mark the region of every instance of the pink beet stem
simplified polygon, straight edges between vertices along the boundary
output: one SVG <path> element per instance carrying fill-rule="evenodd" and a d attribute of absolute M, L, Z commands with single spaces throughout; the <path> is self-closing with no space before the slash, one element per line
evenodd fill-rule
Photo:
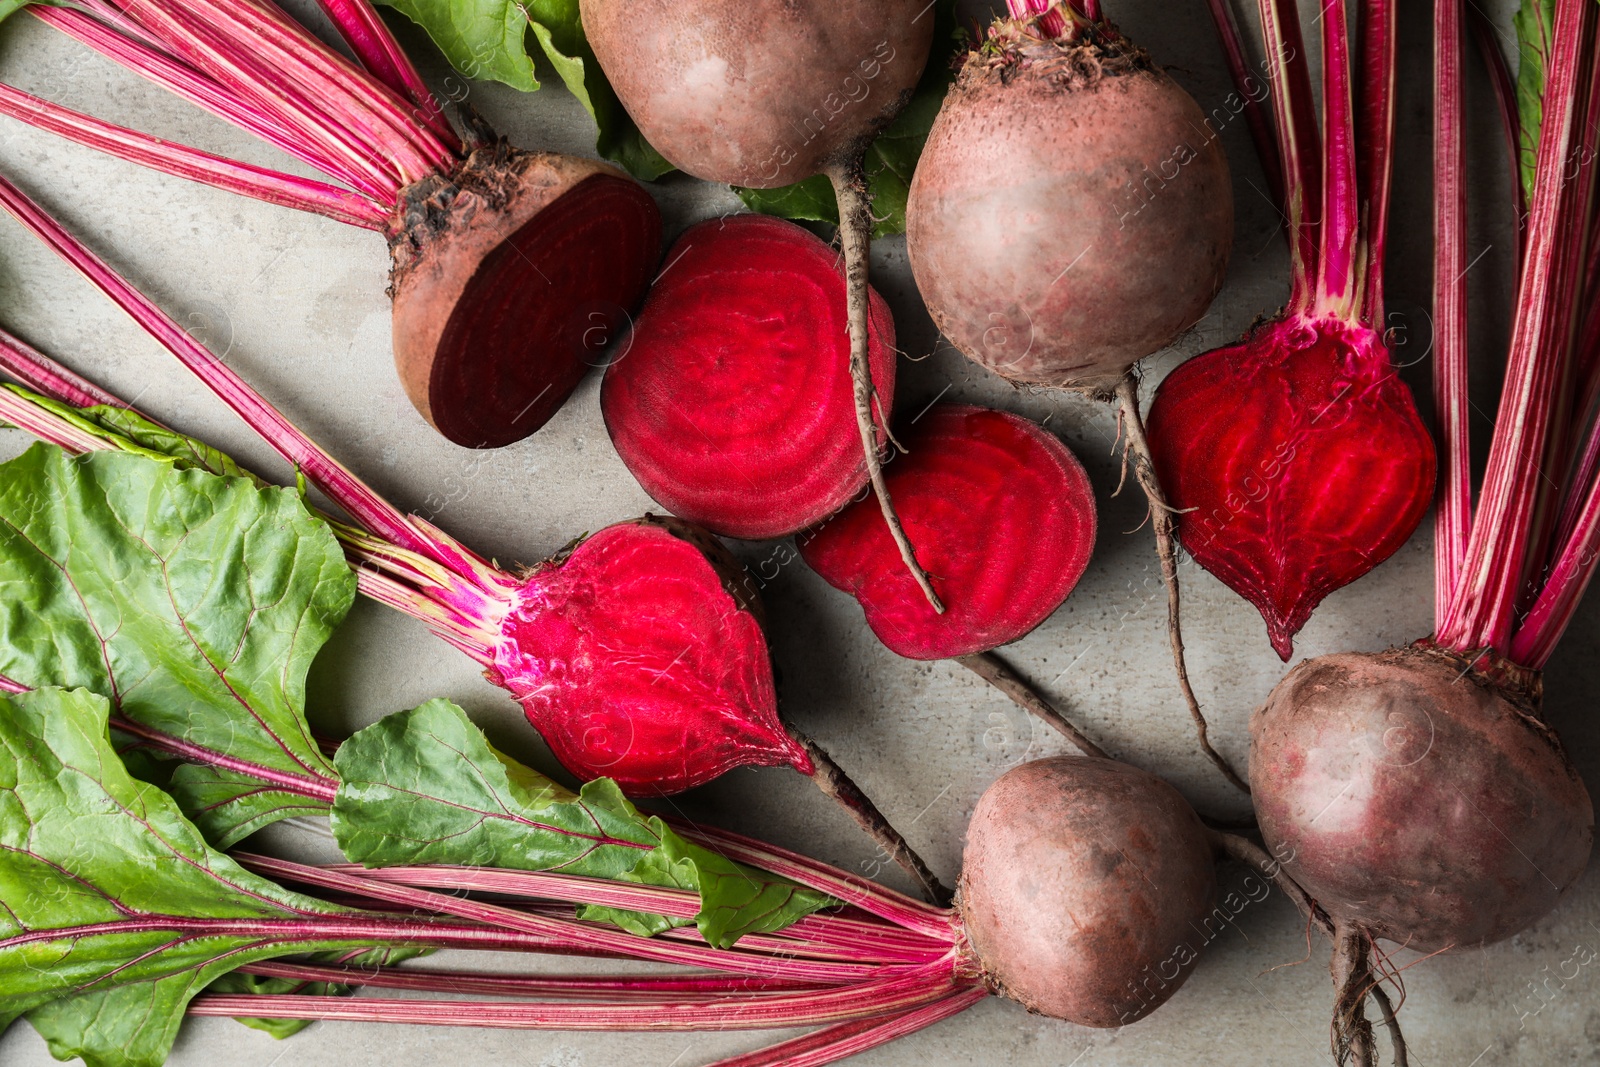
<path fill-rule="evenodd" d="M 9 387 L 0 387 L 0 420 L 24 430 L 34 436 L 76 454 L 109 449 L 114 447 L 85 430 L 76 427 L 15 392 Z"/>
<path fill-rule="evenodd" d="M 701 908 L 698 893 L 546 872 L 427 865 L 368 869 L 335 866 L 330 869 L 356 873 L 365 878 L 423 888 L 469 891 L 604 905 L 687 918 L 695 917 Z M 935 941 L 878 920 L 865 920 L 833 915 L 809 915 L 781 931 L 785 938 L 847 948 L 885 962 L 927 962 L 948 950 L 949 942 Z"/>
<path fill-rule="evenodd" d="M 854 985 L 784 994 L 728 995 L 709 1005 L 695 997 L 684 1003 L 638 1003 L 629 999 L 610 1003 L 522 1003 L 364 999 L 289 995 L 204 995 L 191 1002 L 190 1014 L 318 1019 L 540 1030 L 601 1031 L 720 1031 L 809 1026 L 900 1012 L 940 1001 L 973 983 L 971 979 L 956 979 L 950 959 L 910 971 Z"/>
<path fill-rule="evenodd" d="M 191 67 L 162 50 L 155 49 L 129 31 L 118 32 L 85 13 L 64 7 L 35 6 L 28 8 L 29 13 L 144 78 L 248 132 L 310 166 L 359 189 L 359 185 L 337 165 L 326 160 L 323 155 L 303 145 L 300 137 L 275 119 L 239 99 Z M 371 197 L 376 202 L 383 202 L 382 197 Z"/>
<path fill-rule="evenodd" d="M 386 142 L 369 114 L 338 83 L 307 58 L 310 48 L 284 49 L 244 29 L 215 6 L 201 14 L 179 0 L 146 0 L 125 10 L 162 39 L 193 66 L 267 110 L 287 126 L 300 131 L 332 159 L 339 160 L 370 189 L 380 190 L 391 204 L 406 181 L 405 145 Z"/>
<path fill-rule="evenodd" d="M 251 54 L 231 47 L 218 23 L 187 18 L 155 1 L 128 9 L 143 27 L 157 36 L 184 62 L 204 74 L 235 97 L 274 119 L 318 156 L 319 168 L 336 175 L 363 193 L 382 202 L 394 203 L 400 184 L 398 172 L 343 124 L 330 119 L 301 89 L 279 83 L 276 75 Z"/>
<path fill-rule="evenodd" d="M 1383 275 L 1390 193 L 1394 131 L 1394 89 L 1396 73 L 1396 21 L 1398 5 L 1394 0 L 1364 0 L 1359 27 L 1362 60 L 1356 133 L 1357 174 L 1359 183 L 1361 226 L 1367 251 L 1365 266 L 1365 292 L 1361 298 L 1362 320 L 1381 333 L 1384 329 Z"/>
<path fill-rule="evenodd" d="M 874 965 L 771 957 L 743 949 L 716 949 L 702 944 L 686 944 L 666 938 L 644 938 L 616 928 L 541 915 L 340 872 L 257 856 L 235 856 L 246 867 L 269 877 L 353 894 L 547 938 L 552 949 L 614 953 L 638 959 L 685 965 L 773 978 L 830 982 L 868 980 L 885 970 Z"/>
<path fill-rule="evenodd" d="M 326 454 L 251 389 L 244 381 L 156 307 L 149 299 L 126 282 L 4 177 L 0 177 L 0 205 L 36 234 L 156 338 L 248 424 L 356 520 L 401 547 L 432 558 L 436 546 L 420 535 L 408 518 L 393 508 L 349 471 Z"/>
<path fill-rule="evenodd" d="M 909 897 L 787 850 L 728 831 L 689 824 L 680 819 L 664 819 L 685 836 L 736 861 L 748 864 L 815 889 L 933 940 L 952 943 L 956 940 L 959 924 L 953 912 L 928 905 Z"/>
<path fill-rule="evenodd" d="M 1466 10 L 1467 20 L 1479 54 L 1488 70 L 1502 123 L 1513 180 L 1510 182 L 1518 234 L 1518 273 L 1526 234 L 1525 223 L 1527 208 L 1524 189 L 1518 173 L 1521 144 L 1520 118 L 1517 109 L 1515 82 L 1499 42 L 1497 29 L 1487 15 L 1475 4 L 1468 4 Z"/>
<path fill-rule="evenodd" d="M 96 119 L 0 83 L 0 113 L 105 153 L 145 167 L 271 203 L 319 215 L 368 229 L 382 230 L 390 213 L 384 207 L 339 187 L 238 162 Z"/>
<path fill-rule="evenodd" d="M 1465 159 L 1462 102 L 1460 0 L 1435 0 L 1434 70 L 1437 84 L 1434 127 L 1434 390 L 1438 431 L 1442 446 L 1439 454 L 1441 493 L 1436 519 L 1435 568 L 1435 616 L 1443 623 L 1465 556 L 1472 517 L 1472 496 L 1469 437 L 1468 338 Z"/>
<path fill-rule="evenodd" d="M 1321 155 L 1306 55 L 1295 0 L 1260 0 L 1260 12 L 1274 106 L 1274 119 L 1286 189 L 1286 208 L 1291 236 L 1292 290 L 1288 309 L 1291 313 L 1308 311 L 1314 295 L 1318 257 L 1319 226 L 1312 209 L 1321 201 Z"/>
<path fill-rule="evenodd" d="M 454 152 L 462 150 L 461 142 L 445 119 L 441 108 L 373 6 L 365 0 L 318 0 L 320 8 L 333 23 L 366 70 L 375 78 L 415 106 L 412 116 L 425 124 L 433 135 Z"/>
<path fill-rule="evenodd" d="M 1356 321 L 1364 282 L 1359 273 L 1366 259 L 1361 250 L 1362 236 L 1356 162 L 1356 140 L 1347 25 L 1343 0 L 1324 0 L 1320 22 L 1323 57 L 1322 194 L 1320 244 L 1313 315 Z"/>
<path fill-rule="evenodd" d="M 1574 183 L 1558 180 L 1573 141 L 1579 68 L 1587 13 L 1585 0 L 1557 0 L 1553 42 L 1550 53 L 1537 167 L 1542 180 L 1536 181 L 1525 263 L 1516 298 L 1517 310 L 1501 402 L 1480 501 L 1448 614 L 1439 621 L 1439 641 L 1447 647 L 1464 651 L 1488 646 L 1508 650 L 1534 511 L 1542 484 L 1527 474 L 1543 457 L 1554 390 L 1560 379 L 1571 317 L 1566 291 L 1573 287 L 1561 276 L 1575 242 L 1561 228 Z"/>
<path fill-rule="evenodd" d="M 83 378 L 4 330 L 0 328 L 0 370 L 11 375 L 29 389 L 73 406 L 83 408 L 96 406 L 125 407 L 122 402 L 95 384 Z"/>
<path fill-rule="evenodd" d="M 288 793 L 331 805 L 335 799 L 339 784 L 337 779 L 310 772 L 303 774 L 287 773 L 232 757 L 145 726 L 113 714 L 110 720 L 110 726 L 167 753 L 201 765 L 208 765 L 257 779 L 274 787 L 276 791 Z"/>
<path fill-rule="evenodd" d="M 428 992 L 531 998 L 558 997 L 565 999 L 687 999 L 698 997 L 711 1001 L 728 994 L 797 993 L 820 986 L 724 975 L 510 975 L 388 967 L 336 966 L 286 962 L 268 962 L 239 968 L 242 973 L 305 982 L 320 982 Z"/>
<path fill-rule="evenodd" d="M 1273 204 L 1282 212 L 1287 213 L 1281 153 L 1272 123 L 1251 85 L 1256 77 L 1251 73 L 1244 41 L 1235 19 L 1229 0 L 1207 0 L 1207 5 L 1218 35 L 1231 79 L 1242 104 L 1259 163 L 1265 177 Z"/>
<path fill-rule="evenodd" d="M 916 1032 L 962 1012 L 990 994 L 980 986 L 967 986 L 943 999 L 922 1007 L 884 1018 L 839 1024 L 753 1052 L 718 1061 L 711 1067 L 822 1067 Z"/>

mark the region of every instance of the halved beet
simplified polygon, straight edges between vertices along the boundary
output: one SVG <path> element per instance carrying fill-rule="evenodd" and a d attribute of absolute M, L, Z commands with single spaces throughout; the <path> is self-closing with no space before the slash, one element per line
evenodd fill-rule
<path fill-rule="evenodd" d="M 704 222 L 688 230 L 669 252 L 665 274 L 652 288 L 622 355 L 607 370 L 601 392 L 602 411 L 613 443 L 627 466 L 651 496 L 674 513 L 725 536 L 758 539 L 789 535 L 841 509 L 868 481 L 855 419 L 842 273 L 837 252 L 799 225 L 766 216 L 743 215 Z M 896 381 L 893 317 L 877 292 L 871 292 L 870 372 L 886 407 Z M 881 426 L 889 411 L 879 411 L 879 446 L 887 442 Z"/>
<path fill-rule="evenodd" d="M 716 539 L 684 522 L 649 517 L 606 527 L 529 573 L 499 629 L 486 677 L 512 692 L 557 759 L 582 780 L 611 776 L 629 795 L 667 795 L 709 782 L 736 766 L 790 765 L 810 776 L 815 770 L 810 755 L 779 721 L 771 662 L 760 607 L 739 564 Z"/>
<path fill-rule="evenodd" d="M 1367 327 L 1328 320 L 1315 323 L 1299 316 L 1265 325 L 1236 345 L 1208 352 L 1181 365 L 1159 385 L 1146 425 L 1159 479 L 1178 515 L 1178 533 L 1184 547 L 1200 564 L 1260 610 L 1275 650 L 1287 662 L 1295 635 L 1324 596 L 1362 576 L 1394 553 L 1417 527 L 1433 498 L 1435 451 L 1406 385 L 1398 378 L 1381 337 Z"/>
<path fill-rule="evenodd" d="M 1074 588 L 1092 553 L 1096 526 L 1093 492 L 1081 465 L 1059 439 L 1031 421 L 1012 414 L 964 405 L 938 405 L 919 418 L 903 440 L 908 450 L 885 468 L 890 488 L 908 532 L 948 611 L 935 614 L 902 564 L 875 502 L 863 499 L 799 539 L 801 555 L 827 582 L 857 598 L 874 633 L 891 651 L 913 659 L 951 658 L 989 650 L 1023 636 L 1047 618 Z"/>
<path fill-rule="evenodd" d="M 501 143 L 477 150 L 448 177 L 430 177 L 409 187 L 391 239 L 394 353 L 403 386 L 422 415 L 449 440 L 470 447 L 499 447 L 532 434 L 555 413 L 640 301 L 660 258 L 660 211 L 641 185 L 606 163 L 558 155 L 517 151 Z"/>

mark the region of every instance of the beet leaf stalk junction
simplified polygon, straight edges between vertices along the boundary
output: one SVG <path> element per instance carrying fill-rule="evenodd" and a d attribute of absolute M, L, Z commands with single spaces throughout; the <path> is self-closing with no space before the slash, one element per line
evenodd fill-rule
<path fill-rule="evenodd" d="M 667 795 L 710 781 L 737 765 L 790 766 L 816 781 L 934 900 L 948 900 L 948 892 L 877 808 L 817 744 L 780 720 L 760 605 L 741 566 L 716 539 L 686 522 L 649 517 L 604 528 L 553 560 L 517 574 L 504 571 L 422 518 L 401 513 L 309 439 L 228 368 L 10 183 L 0 177 L 0 204 L 118 304 L 358 525 L 330 522 L 363 594 L 412 616 L 482 666 L 486 677 L 510 693 L 565 767 L 583 780 L 606 777 L 633 795 Z M 0 391 L 0 417 L 72 452 L 127 447 L 119 435 L 100 433 L 71 409 L 127 406 L 20 342 L 0 335 L 0 369 L 58 404 L 43 403 L 26 392 Z M 189 450 L 205 448 L 178 437 Z"/>

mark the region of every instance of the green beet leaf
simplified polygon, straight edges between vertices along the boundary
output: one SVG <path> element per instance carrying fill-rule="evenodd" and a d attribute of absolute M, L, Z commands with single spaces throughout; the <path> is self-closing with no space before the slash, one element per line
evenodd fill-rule
<path fill-rule="evenodd" d="M 108 741 L 108 701 L 85 690 L 44 689 L 0 699 L 0 1030 L 26 1012 L 59 1058 L 82 1056 L 91 1067 L 157 1067 L 164 1060 L 189 999 L 226 971 L 288 952 L 365 949 L 366 943 L 317 938 L 317 919 L 352 914 L 285 890 L 246 871 L 211 847 L 165 793 L 130 776 Z M 273 921 L 277 930 L 229 931 L 229 920 Z"/>
<path fill-rule="evenodd" d="M 306 674 L 312 660 L 353 602 L 356 584 L 332 533 L 293 490 L 264 486 L 216 451 L 120 412 L 91 409 L 77 418 L 123 449 L 73 457 L 42 443 L 0 467 L 0 582 L 9 592 L 0 617 L 0 673 L 26 685 L 82 686 L 110 698 L 119 716 L 227 757 L 283 774 L 330 779 L 334 772 L 317 747 L 304 716 Z M 169 787 L 214 843 L 223 848 L 275 818 L 326 808 L 291 794 L 264 792 L 250 778 L 199 767 L 180 767 Z"/>
<path fill-rule="evenodd" d="M 579 914 L 646 935 L 693 922 L 710 943 L 726 948 L 745 933 L 775 931 L 836 902 L 824 895 L 727 860 L 682 839 L 656 817 L 641 814 L 610 779 L 591 780 L 577 795 L 495 750 L 457 705 L 438 699 L 407 712 L 396 713 L 357 733 L 341 746 L 335 759 L 342 781 L 330 822 L 346 857 L 372 867 L 430 863 L 556 872 L 694 890 L 701 894 L 701 910 L 693 921 L 587 906 Z"/>
<path fill-rule="evenodd" d="M 941 0 L 936 6 L 933 45 L 928 63 L 910 101 L 865 152 L 864 168 L 875 221 L 872 237 L 879 238 L 905 232 L 905 211 L 914 169 L 955 73 L 950 62 L 957 51 L 965 47 L 966 35 L 956 24 L 955 0 Z M 837 203 L 829 178 L 819 175 L 788 186 L 771 189 L 735 188 L 742 201 L 754 211 L 800 221 L 838 222 Z"/>
<path fill-rule="evenodd" d="M 540 89 L 526 39 L 530 29 L 541 51 L 569 91 L 582 103 L 598 126 L 597 149 L 602 157 L 618 163 L 641 180 L 654 180 L 674 168 L 647 143 L 621 105 L 593 55 L 581 25 L 578 0 L 378 0 L 400 11 L 423 29 L 456 70 L 470 78 L 498 81 L 525 92 Z"/>
<path fill-rule="evenodd" d="M 1553 36 L 1555 0 L 1523 0 L 1513 18 L 1518 47 L 1518 68 L 1516 74 L 1516 96 L 1520 128 L 1519 173 L 1528 204 L 1533 200 L 1538 149 L 1542 124 L 1542 104 L 1547 75 L 1546 66 Z"/>

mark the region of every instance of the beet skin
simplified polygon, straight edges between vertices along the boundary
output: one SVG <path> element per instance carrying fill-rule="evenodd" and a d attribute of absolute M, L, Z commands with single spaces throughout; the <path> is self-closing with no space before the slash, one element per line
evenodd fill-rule
<path fill-rule="evenodd" d="M 927 62 L 935 22 L 926 0 L 581 0 L 581 15 L 587 38 L 619 99 L 651 145 L 675 166 L 702 179 L 760 188 L 785 186 L 860 158 L 868 143 L 906 103 Z"/>
<path fill-rule="evenodd" d="M 1058 757 L 1028 762 L 1006 773 L 981 796 L 970 822 L 957 903 L 971 948 L 992 988 L 1034 1011 L 1084 1026 L 1113 1027 L 1135 1022 L 1165 1002 L 1186 980 L 1208 935 L 1207 919 L 1216 891 L 1213 850 L 1205 829 L 1185 799 L 1162 779 L 1118 761 L 1089 757 Z"/>
<path fill-rule="evenodd" d="M 407 188 L 391 236 L 394 353 L 402 384 L 422 416 L 453 443 L 475 448 L 503 446 L 532 434 L 558 410 L 641 301 L 660 257 L 661 221 L 655 203 L 643 187 L 609 164 L 552 154 L 520 152 L 499 143 L 476 151 L 447 178 L 430 177 Z"/>
<path fill-rule="evenodd" d="M 1584 871 L 1593 842 L 1593 810 L 1588 791 L 1552 731 L 1531 714 L 1531 706 L 1469 668 L 1466 658 L 1434 649 L 1406 648 L 1374 654 L 1345 653 L 1304 661 L 1286 676 L 1252 718 L 1250 773 L 1258 821 L 1269 848 L 1286 860 L 1286 870 L 1336 919 L 1361 925 L 1378 935 L 1421 952 L 1491 943 L 1521 931 L 1549 911 Z"/>
<path fill-rule="evenodd" d="M 998 51 L 970 53 L 936 120 L 914 175 L 907 210 L 907 248 L 917 285 L 940 332 L 968 357 L 1014 382 L 1108 391 L 1140 359 L 1168 345 L 1203 315 L 1224 280 L 1234 221 L 1227 160 L 1195 101 L 1141 51 L 1121 40 L 1108 43 L 1042 41 L 1001 22 Z"/>

